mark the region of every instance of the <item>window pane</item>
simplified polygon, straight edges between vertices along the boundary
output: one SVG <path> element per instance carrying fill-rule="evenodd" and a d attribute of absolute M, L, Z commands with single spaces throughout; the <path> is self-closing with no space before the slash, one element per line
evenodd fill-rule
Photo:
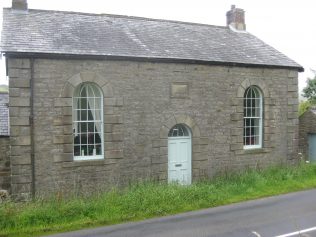
<path fill-rule="evenodd" d="M 100 136 L 97 132 L 95 135 L 95 142 L 97 143 L 101 143 L 101 134 Z"/>
<path fill-rule="evenodd" d="M 87 126 L 86 122 L 81 122 L 79 128 L 79 132 L 82 133 L 86 133 L 87 131 Z"/>
<path fill-rule="evenodd" d="M 88 122 L 88 131 L 89 133 L 93 133 L 94 131 L 94 122 Z"/>
<path fill-rule="evenodd" d="M 251 110 L 251 117 L 255 117 L 256 116 L 256 112 L 255 107 L 252 107 Z"/>
<path fill-rule="evenodd" d="M 168 135 L 170 137 L 189 136 L 189 133 L 187 129 L 184 125 L 180 124 L 175 125 L 169 132 Z"/>
<path fill-rule="evenodd" d="M 251 104 L 251 99 L 250 98 L 246 98 L 246 106 L 247 108 L 251 108 L 252 107 Z"/>
<path fill-rule="evenodd" d="M 76 156 L 80 156 L 80 146 L 79 145 L 75 145 L 74 148 L 74 155 Z"/>
<path fill-rule="evenodd" d="M 260 98 L 257 98 L 255 101 L 255 107 L 260 107 Z"/>
<path fill-rule="evenodd" d="M 83 85 L 83 87 L 81 89 L 79 96 L 82 97 L 86 97 L 87 96 L 86 89 Z"/>
<path fill-rule="evenodd" d="M 246 145 L 251 145 L 251 137 L 246 137 Z"/>
<path fill-rule="evenodd" d="M 87 135 L 88 134 L 85 133 L 81 134 L 81 144 L 87 144 Z"/>
<path fill-rule="evenodd" d="M 254 116 L 256 117 L 260 117 L 260 108 L 255 108 L 255 112 Z"/>
<path fill-rule="evenodd" d="M 86 121 L 87 119 L 87 110 L 81 110 L 81 115 L 80 120 L 82 121 Z"/>
<path fill-rule="evenodd" d="M 102 148 L 101 144 L 97 144 L 99 145 L 96 145 L 96 155 L 101 155 L 102 153 Z"/>
<path fill-rule="evenodd" d="M 255 136 L 255 145 L 261 144 L 260 143 L 260 141 L 259 138 L 260 140 L 259 136 Z"/>
<path fill-rule="evenodd" d="M 88 138 L 88 144 L 95 144 L 95 134 L 93 133 L 89 133 Z"/>
<path fill-rule="evenodd" d="M 80 135 L 79 134 L 75 136 L 74 137 L 74 144 L 76 145 L 80 145 Z"/>
<path fill-rule="evenodd" d="M 88 148 L 88 154 L 87 155 L 91 156 L 96 154 L 96 151 L 94 149 L 94 145 L 89 145 Z"/>
<path fill-rule="evenodd" d="M 101 121 L 101 117 L 102 119 L 101 114 L 101 110 L 99 109 L 97 110 L 95 110 L 95 119 L 93 120 L 97 121 Z"/>
<path fill-rule="evenodd" d="M 87 112 L 88 112 L 88 119 L 89 121 L 93 121 L 94 119 L 94 111 L 89 109 Z"/>
<path fill-rule="evenodd" d="M 259 127 L 260 126 L 259 123 L 260 125 L 260 120 L 256 118 L 257 119 L 253 119 L 254 123 L 254 126 Z"/>
<path fill-rule="evenodd" d="M 252 120 L 248 118 L 246 119 L 245 120 L 246 127 L 249 127 L 250 125 L 250 121 Z"/>
<path fill-rule="evenodd" d="M 90 109 L 95 109 L 95 98 L 89 98 L 88 101 L 88 105 Z"/>
<path fill-rule="evenodd" d="M 86 145 L 82 145 L 84 146 L 81 146 L 81 156 L 87 156 L 88 152 L 87 154 L 88 151 L 88 147 Z"/>
<path fill-rule="evenodd" d="M 81 98 L 80 101 L 81 99 L 80 109 L 87 109 L 88 108 L 87 105 L 87 98 Z"/>

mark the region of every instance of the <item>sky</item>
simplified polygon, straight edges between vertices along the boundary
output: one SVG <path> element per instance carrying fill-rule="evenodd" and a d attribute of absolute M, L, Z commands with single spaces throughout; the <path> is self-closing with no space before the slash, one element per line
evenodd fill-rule
<path fill-rule="evenodd" d="M 305 85 L 306 79 L 313 76 L 311 69 L 316 69 L 316 22 L 315 18 L 316 0 L 256 0 L 258 1 L 250 0 L 91 0 L 87 1 L 61 0 L 28 0 L 28 7 L 31 9 L 41 9 L 82 12 L 115 14 L 173 20 L 201 23 L 213 25 L 226 25 L 226 13 L 230 8 L 233 3 L 236 7 L 244 9 L 246 13 L 246 21 L 247 31 L 261 39 L 297 62 L 305 68 L 305 72 L 299 74 L 299 89 L 301 90 Z M 0 60 L 0 84 L 8 84 L 8 80 L 5 76 L 4 60 Z M 11 7 L 11 0 L 0 0 L 0 17 L 2 20 L 2 7 Z"/>

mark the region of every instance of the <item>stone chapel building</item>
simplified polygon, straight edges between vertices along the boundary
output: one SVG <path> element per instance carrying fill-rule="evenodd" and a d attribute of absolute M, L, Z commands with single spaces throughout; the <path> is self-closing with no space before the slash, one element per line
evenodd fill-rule
<path fill-rule="evenodd" d="M 115 15 L 28 9 L 27 0 L 13 0 L 12 7 L 4 9 L 1 51 L 6 57 L 7 73 L 9 78 L 10 150 L 10 191 L 13 196 L 26 198 L 32 195 L 50 194 L 59 191 L 98 190 L 139 180 L 150 179 L 165 182 L 176 181 L 183 184 L 189 184 L 202 178 L 211 177 L 219 173 L 291 162 L 296 159 L 298 150 L 298 72 L 304 71 L 301 66 L 248 32 L 246 28 L 243 10 L 233 6 L 227 13 L 227 26 L 217 26 L 184 22 Z"/>

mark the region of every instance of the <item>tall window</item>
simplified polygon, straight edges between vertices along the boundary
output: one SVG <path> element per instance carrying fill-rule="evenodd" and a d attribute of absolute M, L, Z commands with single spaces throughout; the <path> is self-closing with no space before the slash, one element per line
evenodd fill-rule
<path fill-rule="evenodd" d="M 92 83 L 81 83 L 75 90 L 73 100 L 73 130 L 74 146 L 73 148 L 74 160 L 101 159 L 104 159 L 103 150 L 103 105 L 103 95 L 100 88 L 96 84 Z"/>
<path fill-rule="evenodd" d="M 258 88 L 254 86 L 250 86 L 250 87 L 246 89 L 244 96 L 244 140 L 244 149 L 261 148 L 262 146 L 262 111 L 263 105 L 262 98 L 262 94 Z"/>

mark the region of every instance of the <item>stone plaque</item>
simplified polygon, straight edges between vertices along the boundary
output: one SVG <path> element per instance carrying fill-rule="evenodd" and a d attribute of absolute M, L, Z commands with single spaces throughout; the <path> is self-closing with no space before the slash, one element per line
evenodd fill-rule
<path fill-rule="evenodd" d="M 188 83 L 176 82 L 178 83 L 172 83 L 171 86 L 171 97 L 174 98 L 187 98 L 189 95 L 189 87 Z"/>

